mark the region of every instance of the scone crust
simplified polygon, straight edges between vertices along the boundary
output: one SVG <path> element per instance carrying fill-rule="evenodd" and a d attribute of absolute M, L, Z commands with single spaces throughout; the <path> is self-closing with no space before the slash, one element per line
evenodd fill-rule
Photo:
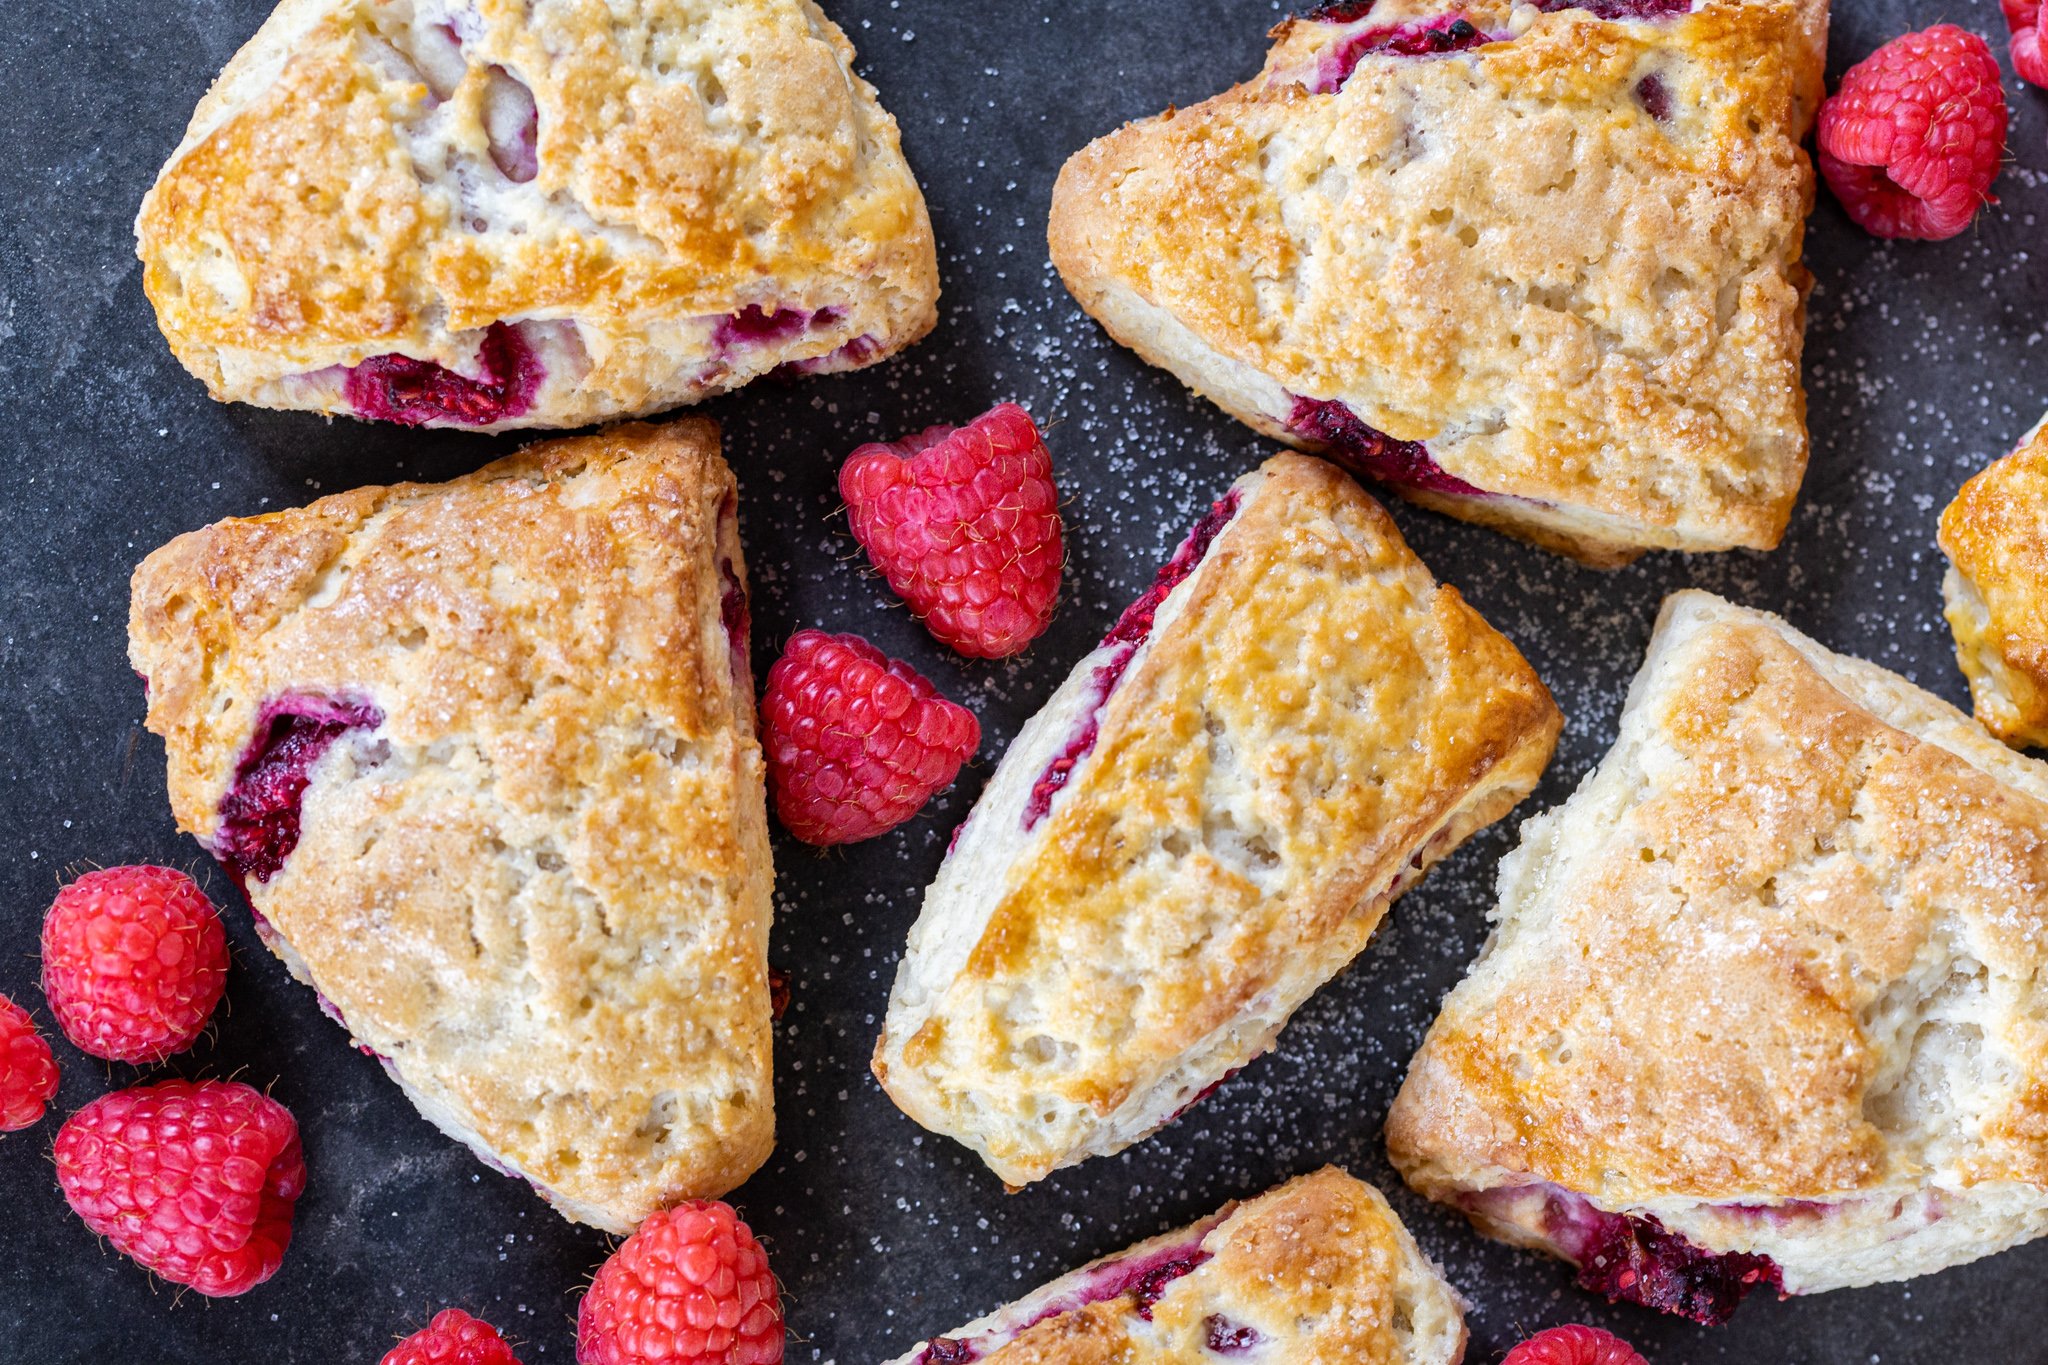
<path fill-rule="evenodd" d="M 1938 540 L 1953 567 L 1945 588 L 1947 618 L 1955 636 L 1959 663 L 1969 679 L 1977 719 L 2009 744 L 2048 748 L 2048 434 L 2039 423 L 2016 449 L 1967 481 L 1941 516 Z"/>
<path fill-rule="evenodd" d="M 560 325 L 545 348 L 550 371 L 529 410 L 492 426 L 569 426 L 659 411 L 733 387 L 785 361 L 836 369 L 885 357 L 922 336 L 936 321 L 936 259 L 929 219 L 891 117 L 853 68 L 852 45 L 810 0 L 647 0 L 622 17 L 585 0 L 287 0 L 218 78 L 141 207 L 136 229 L 146 291 L 175 354 L 219 399 L 347 413 L 335 368 L 397 353 L 473 374 L 482 331 L 494 322 Z M 503 72 L 527 86 L 538 112 L 537 176 L 515 183 L 493 162 L 486 117 Z M 746 308 L 835 314 L 773 344 L 720 344 L 715 325 Z M 421 46 L 438 31 L 461 34 L 466 67 L 454 89 L 438 94 Z"/>
<path fill-rule="evenodd" d="M 1290 422 L 1290 397 L 1342 401 L 1366 423 L 1400 440 L 1420 441 L 1444 471 L 1496 497 L 1411 493 L 1417 500 L 1606 565 L 1646 548 L 1774 547 L 1788 519 L 1808 454 L 1800 370 L 1807 271 L 1798 263 L 1814 177 L 1800 143 L 1817 103 L 1825 32 L 1824 0 L 1702 0 L 1691 13 L 1651 22 L 1604 22 L 1577 8 L 1545 14 L 1501 0 L 1461 0 L 1454 12 L 1501 40 L 1436 60 L 1367 55 L 1338 91 L 1312 94 L 1318 72 L 1349 33 L 1448 15 L 1440 0 L 1394 0 L 1353 25 L 1288 20 L 1260 76 L 1211 100 L 1123 127 L 1069 160 L 1056 187 L 1048 239 L 1068 288 L 1118 338 L 1272 438 L 1315 448 Z M 1655 118 L 1639 90 L 1654 75 L 1669 115 Z"/>
<path fill-rule="evenodd" d="M 772 871 L 744 645 L 729 642 L 724 621 L 745 581 L 735 522 L 736 487 L 711 421 L 694 420 L 536 445 L 447 484 L 363 488 L 266 516 L 228 520 L 178 538 L 149 556 L 134 574 L 129 654 L 149 684 L 148 728 L 165 738 L 171 803 L 181 827 L 211 845 L 221 831 L 221 808 L 267 703 L 310 696 L 373 706 L 383 721 L 338 740 L 310 769 L 297 845 L 275 875 L 245 884 L 266 939 L 440 1125 L 533 1183 L 568 1215 L 625 1233 L 660 1205 L 729 1190 L 766 1160 L 773 1129 L 766 955 Z"/>
<path fill-rule="evenodd" d="M 1145 1321 L 1128 1293 L 1045 1318 L 980 1359 L 990 1365 L 1134 1365 L 1215 1360 L 1206 1346 L 1212 1318 L 1255 1331 L 1274 1358 L 1306 1365 L 1458 1365 L 1466 1339 L 1461 1301 L 1421 1252 L 1379 1191 L 1331 1166 L 1219 1213 L 1198 1242 L 1210 1259 L 1169 1283 Z M 1157 1239 L 1078 1272 L 1075 1281 L 1106 1265 L 1191 1236 L 1191 1230 Z M 914 1365 L 920 1353 L 915 1349 L 892 1365 Z"/>
<path fill-rule="evenodd" d="M 1240 483 L 1241 504 L 1104 707 L 1097 742 L 1003 878 L 1002 891 L 961 971 L 931 997 L 913 1000 L 923 922 L 914 933 L 876 1052 L 875 1070 L 892 1097 L 916 1121 L 969 1143 L 1012 1185 L 1135 1140 L 1167 1120 L 1156 1089 L 1196 1057 L 1206 1074 L 1185 1079 L 1198 1090 L 1266 1048 L 1293 1009 L 1361 950 L 1395 894 L 1470 833 L 1499 817 L 1536 784 L 1563 722 L 1547 691 L 1520 653 L 1415 558 L 1382 508 L 1342 472 L 1318 459 L 1283 453 Z"/>
<path fill-rule="evenodd" d="M 1525 825 L 1523 846 L 1502 865 L 1500 927 L 1430 1030 L 1388 1119 L 1392 1160 L 1421 1192 L 1456 1203 L 1468 1192 L 1549 1181 L 1612 1211 L 1649 1211 L 1675 1224 L 1691 1205 L 1764 1209 L 1871 1197 L 1885 1208 L 1934 1187 L 1955 1199 L 2031 1185 L 2038 1222 L 2048 1155 L 2048 768 L 2012 754 L 1943 702 L 1873 665 L 1831 654 L 1772 617 L 1690 591 L 1668 601 L 1614 750 L 1565 806 Z M 1760 1215 L 1741 1249 L 1769 1249 L 1788 1232 Z"/>

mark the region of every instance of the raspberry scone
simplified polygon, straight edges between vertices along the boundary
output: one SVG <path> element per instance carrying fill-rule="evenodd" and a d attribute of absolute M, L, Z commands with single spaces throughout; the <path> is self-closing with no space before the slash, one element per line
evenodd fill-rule
<path fill-rule="evenodd" d="M 926 1341 L 890 1365 L 1101 1365 L 1166 1365 L 1238 1358 L 1301 1365 L 1458 1365 L 1466 1343 L 1462 1301 L 1417 1246 L 1379 1191 L 1335 1168 L 1326 1168 L 1183 1228 L 1089 1264 L 952 1333 Z"/>
<path fill-rule="evenodd" d="M 1473 832 L 1501 817 L 1536 784 L 1562 725 L 1556 705 L 1521 654 L 1413 556 L 1384 510 L 1338 469 L 1310 457 L 1284 453 L 1238 481 L 1200 521 L 1158 576 L 1013 741 L 928 891 L 895 981 L 873 1070 L 907 1115 L 972 1147 L 1006 1183 L 1018 1187 L 1093 1155 L 1112 1154 L 1154 1132 L 1271 1044 L 1293 1010 L 1360 952 L 1392 900 Z"/>
<path fill-rule="evenodd" d="M 1724 1320 L 1751 1289 L 1798 1294 L 1907 1278 L 1978 1258 L 2048 1232 L 2048 769 L 2012 752 L 1954 708 L 1875 665 L 1831 653 L 1775 617 L 1690 591 L 1667 600 L 1610 752 L 1564 805 L 1524 824 L 1522 845 L 1501 864 L 1494 936 L 1429 1031 L 1388 1119 L 1391 1158 L 1416 1190 L 1465 1211 L 1484 1232 L 1576 1262 L 1581 1286 L 1708 1323 Z"/>
<path fill-rule="evenodd" d="M 1947 617 L 1955 637 L 1959 662 L 1968 678 L 1977 719 L 2012 745 L 2048 746 L 2048 434 L 2044 418 L 2013 451 L 1967 481 L 1941 516 L 1938 541 L 1951 563 L 1944 581 Z"/>
<path fill-rule="evenodd" d="M 146 290 L 174 353 L 220 400 L 474 430 L 573 426 L 658 412 L 736 387 L 772 370 L 803 374 L 856 368 L 892 354 L 925 334 L 936 320 L 936 260 L 929 218 L 891 117 L 856 73 L 849 41 L 809 0 L 626 0 L 608 6 L 561 0 L 286 0 L 220 74 L 141 207 L 136 228 Z"/>
<path fill-rule="evenodd" d="M 746 647 L 747 603 L 733 476 L 719 456 L 716 425 L 699 419 L 540 444 L 447 484 L 358 489 L 273 515 L 223 521 L 155 550 L 134 573 L 129 656 L 149 686 L 148 728 L 165 738 L 173 812 L 244 887 L 266 942 L 435 1123 L 494 1166 L 526 1178 L 566 1216 L 623 1234 L 659 1206 L 729 1190 L 765 1161 L 773 1139 L 767 946 L 772 875 Z"/>
<path fill-rule="evenodd" d="M 1118 339 L 1269 437 L 1345 459 L 1417 502 L 1606 566 L 1654 547 L 1704 551 L 1778 543 L 1808 457 L 1800 366 L 1807 273 L 1799 261 L 1814 173 L 1799 145 L 1820 100 L 1826 0 L 1347 0 L 1283 23 L 1260 76 L 1204 103 L 1125 126 L 1069 160 L 1054 192 L 1049 234 L 1053 257 L 1074 297 Z"/>

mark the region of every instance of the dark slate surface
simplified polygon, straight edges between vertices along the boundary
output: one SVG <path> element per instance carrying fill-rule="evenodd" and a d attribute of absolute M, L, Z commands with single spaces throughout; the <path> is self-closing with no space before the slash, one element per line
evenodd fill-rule
<path fill-rule="evenodd" d="M 767 1240 L 788 1292 L 793 1360 L 866 1365 L 987 1309 L 1067 1267 L 1331 1160 L 1381 1184 L 1474 1305 L 1472 1361 L 1490 1365 L 1526 1329 L 1578 1319 L 1620 1328 L 1660 1363 L 2044 1361 L 2038 1286 L 2048 1277 L 2048 1241 L 1907 1285 L 1750 1306 L 1716 1332 L 1589 1300 L 1556 1264 L 1491 1244 L 1401 1189 L 1383 1159 L 1380 1125 L 1411 1049 L 1483 935 L 1492 872 L 1517 819 L 1475 840 L 1403 901 L 1360 961 L 1306 1006 L 1270 1054 L 1157 1139 L 1010 1197 L 965 1151 L 898 1116 L 865 1069 L 888 981 L 924 883 L 998 752 L 1219 487 L 1259 457 L 1258 440 L 1108 343 L 1058 288 L 1043 251 L 1042 216 L 1062 157 L 1121 120 L 1199 98 L 1257 69 L 1270 0 L 968 5 L 952 0 L 837 0 L 831 4 L 902 127 L 937 223 L 946 293 L 940 331 L 904 359 L 859 375 L 753 390 L 715 404 L 743 490 L 762 645 L 809 624 L 864 631 L 979 710 L 988 740 L 982 762 L 923 819 L 891 837 L 828 856 L 780 841 L 775 959 L 794 976 L 794 1005 L 778 1035 L 779 1150 L 735 1201 Z M 438 1135 L 260 948 L 227 885 L 174 830 L 122 637 L 131 564 L 175 532 L 357 484 L 471 469 L 511 443 L 218 406 L 171 361 L 142 296 L 129 231 L 135 205 L 210 77 L 263 18 L 263 0 L 27 0 L 0 55 L 0 468 L 9 513 L 0 540 L 0 810 L 11 844 L 0 862 L 0 989 L 34 1007 L 38 918 L 68 868 L 154 859 L 193 868 L 227 910 L 236 961 L 216 1036 L 162 1074 L 241 1077 L 270 1088 L 301 1120 L 312 1176 L 279 1277 L 236 1302 L 177 1295 L 97 1244 L 61 1203 L 47 1160 L 56 1122 L 0 1140 L 0 1360 L 374 1362 L 395 1336 L 456 1303 L 503 1326 L 529 1363 L 570 1360 L 575 1299 L 608 1240 L 565 1221 Z M 1813 223 L 1808 379 L 1815 448 L 1803 502 L 1780 552 L 1687 559 L 1663 555 L 1603 576 L 1450 520 L 1397 508 L 1415 548 L 1529 652 L 1571 721 L 1533 810 L 1560 799 L 1603 749 L 1661 595 L 1691 583 L 1782 612 L 1821 639 L 1964 699 L 1939 611 L 1935 516 L 1962 477 L 2008 446 L 2048 400 L 2037 300 L 2048 297 L 2048 261 L 2032 253 L 2048 197 L 2041 97 L 2014 84 L 2015 131 L 2000 206 L 1948 245 L 1885 245 L 1860 236 L 1824 197 Z M 849 557 L 831 480 L 852 444 L 970 415 L 1008 397 L 1048 420 L 1070 525 L 1068 599 L 1054 628 L 1022 662 L 990 667 L 949 658 Z M 1834 33 L 1832 71 L 1933 12 L 1906 0 L 1845 0 Z M 137 1077 L 59 1044 L 62 1113 Z M 1941 14 L 2001 34 L 1992 0 L 1954 0 Z"/>

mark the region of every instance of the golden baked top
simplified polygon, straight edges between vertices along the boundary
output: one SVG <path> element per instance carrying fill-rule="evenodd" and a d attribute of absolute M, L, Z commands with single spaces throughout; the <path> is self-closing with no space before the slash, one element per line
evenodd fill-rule
<path fill-rule="evenodd" d="M 1360 951 L 1394 894 L 1475 829 L 1499 817 L 1536 783 L 1562 722 L 1549 694 L 1520 654 L 1414 557 L 1383 510 L 1350 479 L 1322 461 L 1285 453 L 1244 479 L 1218 507 L 1228 518 L 1193 572 L 1171 594 L 1106 700 L 1063 701 L 1101 675 L 1095 654 L 1014 744 L 932 887 L 896 983 L 875 1070 L 911 1117 L 972 1144 L 1013 1184 L 1143 1136 L 1270 1042 L 1294 1007 Z M 1047 714 L 1084 726 L 1097 713 L 1096 737 L 1055 796 L 1033 813 L 1022 796 L 1063 737 L 1040 733 Z"/>
<path fill-rule="evenodd" d="M 1395 442 L 1421 442 L 1434 472 L 1366 466 L 1408 488 L 1525 500 L 1530 518 L 1617 545 L 1774 546 L 1786 523 L 1807 457 L 1800 365 L 1807 274 L 1799 262 L 1813 172 L 1799 145 L 1820 98 L 1825 0 L 1701 0 L 1687 12 L 1610 22 L 1584 9 L 1492 0 L 1386 0 L 1361 17 L 1287 20 L 1259 77 L 1207 101 L 1132 124 L 1091 144 L 1066 164 L 1055 193 L 1049 241 L 1069 288 L 1119 336 L 1269 434 L 1312 450 L 1332 445 L 1300 402 L 1333 402 Z M 1434 37 L 1450 50 L 1398 56 Z"/>
<path fill-rule="evenodd" d="M 1978 719 L 2011 744 L 2048 745 L 2048 435 L 2038 423 L 2017 448 L 1966 482 L 1940 518 L 1939 544 L 1954 566 L 1947 585 L 1948 617 L 1956 636 L 1959 660 L 1969 677 Z"/>
<path fill-rule="evenodd" d="M 984 1365 L 1128 1365 L 1216 1359 L 1216 1343 L 1253 1345 L 1290 1365 L 1451 1365 L 1464 1339 L 1461 1307 L 1378 1191 L 1332 1166 L 1183 1229 L 1097 1262 L 944 1339 L 967 1346 Z M 935 1359 L 929 1342 L 895 1364 L 919 1365 Z"/>
<path fill-rule="evenodd" d="M 854 70 L 851 44 L 809 0 L 642 0 L 620 7 L 589 0 L 286 0 L 216 80 L 141 208 L 136 227 L 146 289 L 175 353 L 221 399 L 474 426 L 561 426 L 657 411 L 738 384 L 782 362 L 812 371 L 867 363 L 917 339 L 935 321 L 936 259 L 923 197 L 901 154 L 896 125 Z M 490 390 L 482 411 L 445 397 L 440 417 L 350 384 L 341 369 L 387 354 L 433 362 Z M 522 350 L 497 364 L 480 345 L 494 323 L 512 327 Z"/>
<path fill-rule="evenodd" d="M 764 1161 L 773 1138 L 766 953 L 770 877 L 761 768 L 745 662 L 745 598 L 732 475 L 718 455 L 715 424 L 694 420 L 537 445 L 447 484 L 365 488 L 182 535 L 150 555 L 134 574 L 129 655 L 149 684 L 148 728 L 165 738 L 173 812 L 243 882 L 269 942 L 441 1126 L 537 1185 L 568 1214 L 623 1233 L 662 1203 L 726 1191 Z"/>
<path fill-rule="evenodd" d="M 1831 654 L 1775 619 L 1699 592 L 1669 600 L 1613 750 L 1564 807 L 1524 824 L 1524 844 L 1503 864 L 1496 936 L 1429 1032 L 1388 1121 L 1390 1153 L 1413 1184 L 1436 1196 L 1539 1180 L 1561 1185 L 1610 1210 L 1670 1200 L 1781 1202 L 2002 1181 L 2048 1183 L 2048 771 L 2004 749 L 1952 708 L 1876 666 Z"/>

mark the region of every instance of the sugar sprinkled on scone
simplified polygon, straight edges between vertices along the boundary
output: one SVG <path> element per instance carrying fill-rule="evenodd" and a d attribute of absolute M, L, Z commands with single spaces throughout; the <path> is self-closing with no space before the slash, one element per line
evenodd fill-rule
<path fill-rule="evenodd" d="M 1819 99 L 1826 0 L 1387 1 L 1330 5 L 1280 25 L 1262 74 L 1216 98 L 1129 125 L 1079 151 L 1060 173 L 1048 232 L 1053 258 L 1074 297 L 1117 338 L 1268 436 L 1342 459 L 1421 504 L 1491 525 L 1597 564 L 1617 564 L 1650 547 L 1703 550 L 1776 545 L 1802 478 L 1807 451 L 1800 369 L 1806 272 L 1799 261 L 1813 172 L 1799 145 Z"/>
<path fill-rule="evenodd" d="M 771 881 L 761 755 L 755 737 L 735 485 L 708 420 L 540 444 L 451 483 L 356 489 L 294 510 L 213 524 L 154 551 L 134 573 L 129 653 L 149 685 L 148 728 L 165 738 L 173 812 L 244 886 L 264 940 L 437 1124 L 499 1168 L 526 1177 L 567 1216 L 626 1233 L 658 1206 L 730 1190 L 766 1159 L 773 1137 L 767 942 Z"/>
<path fill-rule="evenodd" d="M 2048 768 L 2010 752 L 1955 709 L 1874 665 L 1831 653 L 1774 617 L 1688 591 L 1668 599 L 1609 754 L 1564 805 L 1523 825 L 1523 844 L 1502 863 L 1495 934 L 1430 1030 L 1388 1120 L 1390 1156 L 1417 1190 L 1467 1212 L 1484 1231 L 1576 1262 L 1583 1286 L 1706 1322 L 1722 1321 L 1754 1289 L 1801 1293 L 1907 1278 L 1984 1256 L 2048 1231 L 2048 1053 Z"/>
<path fill-rule="evenodd" d="M 890 1365 L 1087 1365 L 1111 1359 L 1130 1365 L 1170 1365 L 1239 1357 L 1301 1365 L 1458 1365 L 1466 1339 L 1461 1299 L 1419 1250 L 1379 1191 L 1335 1168 L 1325 1168 L 1242 1204 L 1233 1204 L 1194 1224 L 1084 1266 L 979 1320 L 923 1343 Z"/>
<path fill-rule="evenodd" d="M 911 1118 L 972 1146 L 1004 1181 L 1020 1186 L 1089 1156 L 1114 1152 L 1158 1129 L 1270 1044 L 1294 1009 L 1363 947 L 1390 902 L 1428 866 L 1513 806 L 1538 780 L 1562 720 L 1524 659 L 1412 555 L 1384 511 L 1340 470 L 1308 457 L 1286 453 L 1241 480 L 1207 511 L 1155 580 L 1014 740 L 931 885 L 899 971 L 873 1064 L 886 1089 Z"/>
<path fill-rule="evenodd" d="M 142 205 L 136 228 L 146 290 L 174 353 L 220 399 L 415 424 L 472 428 L 565 427 L 673 409 L 773 372 L 818 373 L 869 365 L 918 340 L 936 321 L 936 252 L 922 195 L 902 155 L 896 124 L 854 69 L 852 45 L 810 0 L 650 0 L 611 9 L 558 0 L 511 6 L 475 0 L 286 0 L 220 75 Z"/>

